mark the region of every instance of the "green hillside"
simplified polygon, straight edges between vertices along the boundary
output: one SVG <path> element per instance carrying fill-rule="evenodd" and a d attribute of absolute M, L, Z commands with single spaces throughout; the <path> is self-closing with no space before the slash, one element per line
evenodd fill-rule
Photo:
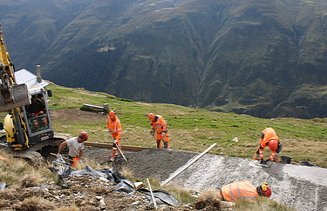
<path fill-rule="evenodd" d="M 204 150 L 213 143 L 217 143 L 218 146 L 211 151 L 213 153 L 252 159 L 253 154 L 256 148 L 258 142 L 260 131 L 267 127 L 273 127 L 280 136 L 283 147 L 281 154 L 292 157 L 292 161 L 309 161 L 322 167 L 327 167 L 327 118 L 304 119 L 288 118 L 264 119 L 231 113 L 214 112 L 203 109 L 191 108 L 169 104 L 145 103 L 118 98 L 108 94 L 97 92 L 91 92 L 84 89 L 76 89 L 66 88 L 55 85 L 50 85 L 53 95 L 49 103 L 52 112 L 54 128 L 56 132 L 75 134 L 82 129 L 89 131 L 90 135 L 90 141 L 105 142 L 109 141 L 108 133 L 105 127 L 106 115 L 82 111 L 78 109 L 85 103 L 97 105 L 109 104 L 110 108 L 115 109 L 122 123 L 124 132 L 122 142 L 123 145 L 132 145 L 150 147 L 155 147 L 155 142 L 149 134 L 150 128 L 149 123 L 146 117 L 147 113 L 151 112 L 162 115 L 168 121 L 172 148 L 199 152 Z M 238 136 L 239 142 L 231 141 Z M 268 153 L 268 149 L 264 150 Z"/>

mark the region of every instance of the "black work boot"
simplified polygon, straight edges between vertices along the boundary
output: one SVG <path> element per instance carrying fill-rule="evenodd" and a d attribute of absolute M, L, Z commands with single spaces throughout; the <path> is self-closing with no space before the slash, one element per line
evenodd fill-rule
<path fill-rule="evenodd" d="M 265 160 L 261 159 L 260 162 L 260 164 L 267 164 L 267 162 Z"/>

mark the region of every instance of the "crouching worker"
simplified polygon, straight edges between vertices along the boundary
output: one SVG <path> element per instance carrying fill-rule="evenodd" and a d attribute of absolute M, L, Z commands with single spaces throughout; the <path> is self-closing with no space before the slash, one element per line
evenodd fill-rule
<path fill-rule="evenodd" d="M 271 189 L 268 184 L 264 182 L 260 185 L 258 187 L 254 187 L 249 181 L 236 181 L 232 183 L 222 187 L 218 190 L 211 191 L 207 191 L 201 194 L 198 200 L 195 205 L 195 209 L 203 209 L 208 205 L 212 205 L 218 208 L 220 207 L 220 201 L 234 202 L 239 199 L 248 200 L 254 200 L 260 196 L 269 198 L 272 193 Z"/>
<path fill-rule="evenodd" d="M 58 153 L 61 154 L 63 153 L 66 148 L 68 148 L 68 155 L 70 163 L 72 168 L 77 168 L 78 165 L 83 154 L 84 146 L 84 140 L 85 142 L 88 138 L 88 134 L 84 131 L 81 131 L 78 137 L 74 137 L 69 139 L 68 140 L 63 142 L 60 144 Z"/>
<path fill-rule="evenodd" d="M 281 144 L 278 136 L 273 128 L 266 128 L 261 132 L 261 136 L 259 141 L 259 145 L 255 154 L 254 153 L 253 159 L 258 160 L 258 154 L 259 156 L 260 162 L 261 164 L 265 164 L 266 162 L 264 159 L 264 149 L 267 145 L 268 146 L 271 152 L 269 158 L 270 161 L 275 162 L 279 162 L 279 158 L 278 154 L 279 154 L 282 148 L 282 146 Z"/>
<path fill-rule="evenodd" d="M 154 136 L 157 143 L 157 148 L 160 149 L 161 149 L 162 146 L 161 143 L 162 141 L 164 145 L 164 149 L 168 149 L 170 148 L 169 143 L 170 139 L 169 138 L 168 132 L 168 128 L 167 124 L 165 120 L 162 116 L 153 114 L 154 113 L 150 113 L 147 115 L 150 122 L 151 128 L 150 134 Z"/>

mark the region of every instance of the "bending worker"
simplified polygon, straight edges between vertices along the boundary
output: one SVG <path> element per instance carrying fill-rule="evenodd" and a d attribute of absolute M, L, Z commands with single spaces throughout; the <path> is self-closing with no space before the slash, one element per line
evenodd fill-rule
<path fill-rule="evenodd" d="M 278 153 L 280 153 L 282 146 L 276 133 L 274 129 L 272 128 L 265 128 L 261 133 L 261 137 L 259 141 L 259 145 L 257 150 L 253 158 L 254 159 L 258 160 L 258 158 L 257 156 L 259 155 L 260 162 L 261 164 L 265 164 L 267 162 L 264 160 L 264 156 L 263 152 L 265 147 L 268 146 L 271 151 L 271 153 L 269 157 L 269 160 L 275 162 L 279 162 Z"/>
<path fill-rule="evenodd" d="M 232 183 L 224 186 L 219 189 L 219 191 L 207 191 L 201 194 L 198 200 L 195 205 L 196 209 L 201 209 L 205 208 L 207 204 L 212 203 L 218 203 L 222 201 L 234 202 L 239 199 L 254 200 L 260 196 L 269 198 L 270 197 L 272 193 L 271 189 L 268 184 L 264 182 L 260 185 L 258 187 L 254 187 L 249 181 L 236 181 Z"/>
<path fill-rule="evenodd" d="M 120 145 L 121 136 L 122 130 L 121 124 L 119 119 L 116 115 L 115 111 L 110 111 L 107 119 L 106 125 L 108 129 L 109 134 L 111 134 L 113 141 L 112 153 L 110 161 L 114 161 L 117 154 L 117 147 L 121 146 Z"/>
<path fill-rule="evenodd" d="M 85 142 L 88 138 L 88 134 L 84 131 L 81 131 L 78 137 L 74 137 L 69 139 L 68 140 L 63 142 L 59 145 L 59 149 L 58 153 L 61 154 L 62 154 L 66 147 L 68 147 L 68 154 L 71 166 L 71 167 L 76 168 L 78 165 L 83 154 L 84 146 L 84 140 Z"/>
<path fill-rule="evenodd" d="M 161 147 L 161 141 L 163 141 L 165 150 L 166 149 L 169 149 L 169 139 L 168 130 L 166 122 L 162 116 L 158 115 L 154 115 L 153 113 L 149 113 L 148 116 L 152 130 L 150 133 L 150 134 L 154 136 L 157 143 L 157 148 L 160 149 Z"/>

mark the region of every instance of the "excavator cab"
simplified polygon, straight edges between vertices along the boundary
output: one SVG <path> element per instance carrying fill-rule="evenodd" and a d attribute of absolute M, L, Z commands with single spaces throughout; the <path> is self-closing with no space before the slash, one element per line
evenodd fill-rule
<path fill-rule="evenodd" d="M 47 103 L 47 96 L 44 92 L 39 93 L 31 96 L 31 104 L 24 106 L 23 109 L 24 116 L 27 120 L 27 126 L 29 134 L 29 137 L 32 137 L 40 133 L 42 133 L 48 130 L 51 130 L 51 125 L 48 107 L 46 101 Z"/>
<path fill-rule="evenodd" d="M 41 142 L 53 138 L 54 134 L 52 126 L 48 104 L 48 98 L 50 93 L 51 96 L 51 91 L 44 89 L 49 83 L 41 79 L 40 80 L 40 76 L 36 76 L 27 70 L 23 69 L 16 72 L 15 75 L 18 84 L 24 84 L 28 87 L 30 98 L 31 103 L 22 107 L 22 112 L 24 121 L 26 125 L 29 139 L 29 145 L 32 145 L 36 143 Z M 38 75 L 40 74 L 40 66 L 38 65 L 36 70 Z"/>

